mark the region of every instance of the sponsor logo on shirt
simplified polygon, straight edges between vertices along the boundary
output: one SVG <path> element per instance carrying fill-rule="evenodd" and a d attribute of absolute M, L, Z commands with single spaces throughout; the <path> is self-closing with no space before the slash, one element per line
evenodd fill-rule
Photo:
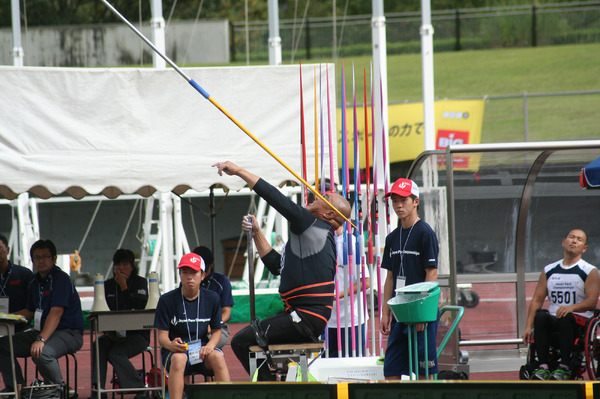
<path fill-rule="evenodd" d="M 180 323 L 197 323 L 210 322 L 211 318 L 194 318 L 180 319 L 176 316 L 175 315 L 171 321 L 171 324 L 175 326 Z"/>
<path fill-rule="evenodd" d="M 419 251 L 407 250 L 399 250 L 397 251 L 390 251 L 390 257 L 397 255 L 404 255 L 408 254 L 411 255 L 420 256 L 420 252 Z"/>

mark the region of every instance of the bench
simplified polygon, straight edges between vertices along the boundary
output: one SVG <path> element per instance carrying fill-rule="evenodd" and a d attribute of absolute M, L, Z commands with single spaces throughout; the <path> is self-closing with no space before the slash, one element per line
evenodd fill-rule
<path fill-rule="evenodd" d="M 298 343 L 276 344 L 269 345 L 266 351 L 261 347 L 256 345 L 249 348 L 250 372 L 250 378 L 254 382 L 257 369 L 270 359 L 285 359 L 285 363 L 295 359 L 299 359 L 298 363 L 300 368 L 302 381 L 308 382 L 308 357 L 310 353 L 318 352 L 318 356 L 322 353 L 325 348 L 325 342 L 309 342 L 307 343 Z M 259 360 L 263 361 L 257 366 Z"/>

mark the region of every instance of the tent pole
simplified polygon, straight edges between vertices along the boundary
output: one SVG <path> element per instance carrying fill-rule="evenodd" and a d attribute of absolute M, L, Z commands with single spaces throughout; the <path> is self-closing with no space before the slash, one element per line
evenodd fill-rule
<path fill-rule="evenodd" d="M 19 0 L 11 0 L 11 14 L 12 22 L 13 44 L 12 54 L 13 56 L 13 65 L 19 67 L 24 66 L 24 51 L 22 46 L 21 33 L 21 28 L 20 9 Z"/>
<path fill-rule="evenodd" d="M 152 17 L 150 23 L 152 31 L 153 40 L 156 46 L 161 52 L 165 53 L 165 21 L 162 12 L 162 0 L 151 0 L 151 9 Z M 166 69 L 166 62 L 157 54 L 153 52 L 153 68 L 162 69 Z"/>
<path fill-rule="evenodd" d="M 209 196 L 209 205 L 211 233 L 211 250 L 214 255 L 215 252 L 215 225 L 216 219 L 215 221 L 216 216 L 214 202 L 214 185 L 210 187 Z"/>

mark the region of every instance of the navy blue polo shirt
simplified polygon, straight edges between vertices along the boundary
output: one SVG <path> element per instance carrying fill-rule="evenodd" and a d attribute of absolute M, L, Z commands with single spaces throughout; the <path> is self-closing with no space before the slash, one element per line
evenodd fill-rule
<path fill-rule="evenodd" d="M 36 273 L 30 283 L 28 295 L 27 308 L 30 312 L 35 312 L 38 308 L 42 310 L 41 328 L 43 328 L 47 317 L 52 307 L 63 307 L 65 308 L 56 330 L 65 329 L 73 329 L 83 331 L 84 327 L 83 315 L 79 295 L 70 279 L 70 277 L 55 264 L 46 277 L 42 278 L 39 273 Z"/>
<path fill-rule="evenodd" d="M 222 307 L 233 307 L 234 303 L 232 292 L 231 284 L 229 279 L 225 275 L 218 273 L 213 270 L 213 271 L 207 278 L 202 281 L 201 286 L 202 287 L 215 292 L 220 296 L 221 304 Z"/>
<path fill-rule="evenodd" d="M 0 275 L 0 296 L 4 296 L 9 298 L 9 313 L 14 313 L 23 309 L 25 309 L 27 302 L 27 294 L 29 284 L 33 276 L 33 272 L 29 268 L 14 264 L 9 261 L 7 270 L 4 274 Z"/>

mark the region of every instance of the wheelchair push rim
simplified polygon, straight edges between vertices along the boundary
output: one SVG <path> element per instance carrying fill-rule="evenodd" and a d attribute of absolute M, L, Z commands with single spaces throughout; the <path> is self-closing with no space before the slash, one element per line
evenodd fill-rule
<path fill-rule="evenodd" d="M 600 373 L 600 319 L 593 317 L 588 326 L 586 334 L 585 351 L 586 363 L 589 380 L 597 380 Z"/>

